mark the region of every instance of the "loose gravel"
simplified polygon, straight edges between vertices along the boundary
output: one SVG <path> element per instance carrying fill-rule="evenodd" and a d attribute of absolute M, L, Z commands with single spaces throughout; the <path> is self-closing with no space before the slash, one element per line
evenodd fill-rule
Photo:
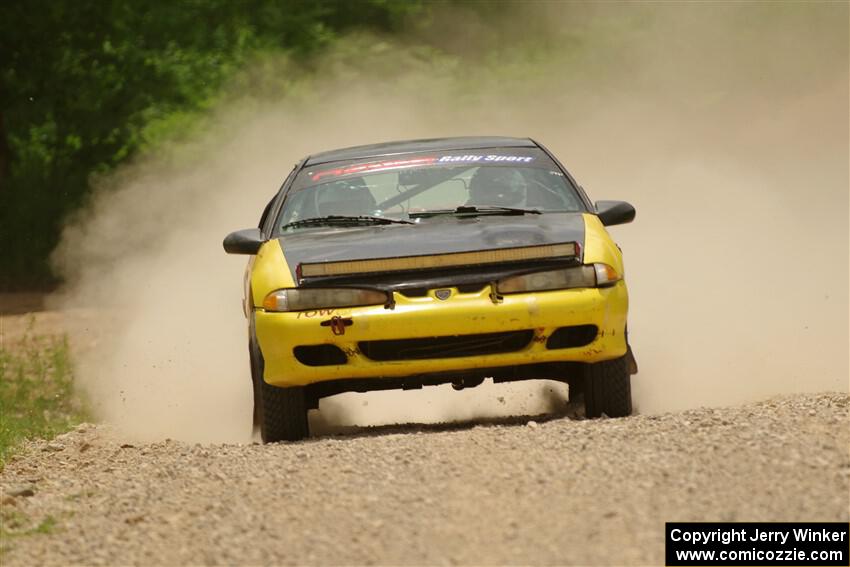
<path fill-rule="evenodd" d="M 828 393 L 782 397 L 736 408 L 700 409 L 681 413 L 598 420 L 540 419 L 532 423 L 512 421 L 373 428 L 291 444 L 259 445 L 193 445 L 169 441 L 139 445 L 124 443 L 103 426 L 85 425 L 50 442 L 33 442 L 0 473 L 3 528 L 7 533 L 45 532 L 4 537 L 3 565 L 352 564 L 663 564 L 664 521 L 848 521 L 850 486 L 848 394 Z"/>

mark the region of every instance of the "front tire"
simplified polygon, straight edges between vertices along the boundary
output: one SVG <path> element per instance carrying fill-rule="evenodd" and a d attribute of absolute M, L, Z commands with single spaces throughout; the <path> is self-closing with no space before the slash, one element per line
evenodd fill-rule
<path fill-rule="evenodd" d="M 283 441 L 297 441 L 309 437 L 309 428 L 305 398 L 304 387 L 298 387 L 282 388 L 270 385 L 262 381 L 261 388 L 262 407 L 260 427 L 261 436 L 264 443 L 269 443 Z"/>
<path fill-rule="evenodd" d="M 585 417 L 590 418 L 597 418 L 604 414 L 610 417 L 624 417 L 632 414 L 631 379 L 629 368 L 629 356 L 624 356 L 616 359 L 585 365 L 583 375 L 583 388 L 585 408 Z"/>
<path fill-rule="evenodd" d="M 254 396 L 254 425 L 259 428 L 262 441 L 266 443 L 285 441 L 298 441 L 309 436 L 308 412 L 304 388 L 300 387 L 281 388 L 267 384 L 263 378 L 264 359 L 252 331 L 249 345 L 250 359 Z"/>

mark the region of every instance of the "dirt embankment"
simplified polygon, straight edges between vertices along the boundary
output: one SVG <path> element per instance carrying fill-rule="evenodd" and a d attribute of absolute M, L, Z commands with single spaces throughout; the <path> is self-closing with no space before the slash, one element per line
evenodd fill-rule
<path fill-rule="evenodd" d="M 664 521 L 847 521 L 850 468 L 847 393 L 787 396 L 736 408 L 704 409 L 615 420 L 574 421 L 562 417 L 534 423 L 517 420 L 425 426 L 387 426 L 281 445 L 234 444 L 195 445 L 169 441 L 147 444 L 124 444 L 102 426 L 84 426 L 51 442 L 34 442 L 0 474 L 0 497 L 6 518 L 4 529 L 23 531 L 39 525 L 48 533 L 12 538 L 3 565 L 134 564 L 509 564 L 662 564 Z"/>

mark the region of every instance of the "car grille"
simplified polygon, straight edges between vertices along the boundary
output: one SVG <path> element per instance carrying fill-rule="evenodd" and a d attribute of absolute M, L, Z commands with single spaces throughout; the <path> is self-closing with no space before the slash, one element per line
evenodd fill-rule
<path fill-rule="evenodd" d="M 377 361 L 415 360 L 460 357 L 514 352 L 525 348 L 533 338 L 533 330 L 516 331 L 482 334 L 447 336 L 396 340 L 364 341 L 359 343 L 360 352 L 368 358 Z"/>
<path fill-rule="evenodd" d="M 587 345 L 594 341 L 598 333 L 598 328 L 594 325 L 580 325 L 578 326 L 562 327 L 557 329 L 549 338 L 546 344 L 547 349 L 552 349 L 573 348 Z"/>
<path fill-rule="evenodd" d="M 456 287 L 459 293 L 474 293 L 478 292 L 488 284 L 478 283 L 472 283 L 474 284 L 449 285 L 432 289 L 445 289 L 451 287 Z M 407 297 L 423 297 L 427 296 L 430 290 L 428 287 L 418 287 L 416 288 L 408 288 L 399 290 L 399 293 Z"/>
<path fill-rule="evenodd" d="M 338 346 L 327 344 L 319 345 L 304 345 L 296 346 L 293 351 L 296 358 L 299 362 L 307 366 L 326 366 L 347 364 L 348 360 L 344 352 Z"/>

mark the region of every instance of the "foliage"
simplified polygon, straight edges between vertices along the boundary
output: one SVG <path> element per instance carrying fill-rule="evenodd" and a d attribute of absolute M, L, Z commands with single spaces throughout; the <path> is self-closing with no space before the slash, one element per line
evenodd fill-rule
<path fill-rule="evenodd" d="M 13 344 L 0 344 L 0 468 L 22 440 L 37 437 L 49 438 L 68 430 L 85 420 L 87 416 L 84 406 L 73 391 L 72 376 L 67 339 L 47 336 L 41 337 L 28 334 Z"/>
<path fill-rule="evenodd" d="M 304 59 L 330 45 L 340 34 L 360 27 L 388 33 L 400 27 L 404 20 L 421 9 L 420 2 L 380 0 L 241 0 L 237 2 L 226 0 L 8 0 L 0 10 L 0 250 L 0 288 L 46 287 L 55 282 L 46 260 L 58 239 L 63 217 L 83 204 L 93 175 L 105 173 L 179 129 L 190 125 L 196 113 L 212 107 L 221 86 L 260 52 L 276 51 Z"/>

